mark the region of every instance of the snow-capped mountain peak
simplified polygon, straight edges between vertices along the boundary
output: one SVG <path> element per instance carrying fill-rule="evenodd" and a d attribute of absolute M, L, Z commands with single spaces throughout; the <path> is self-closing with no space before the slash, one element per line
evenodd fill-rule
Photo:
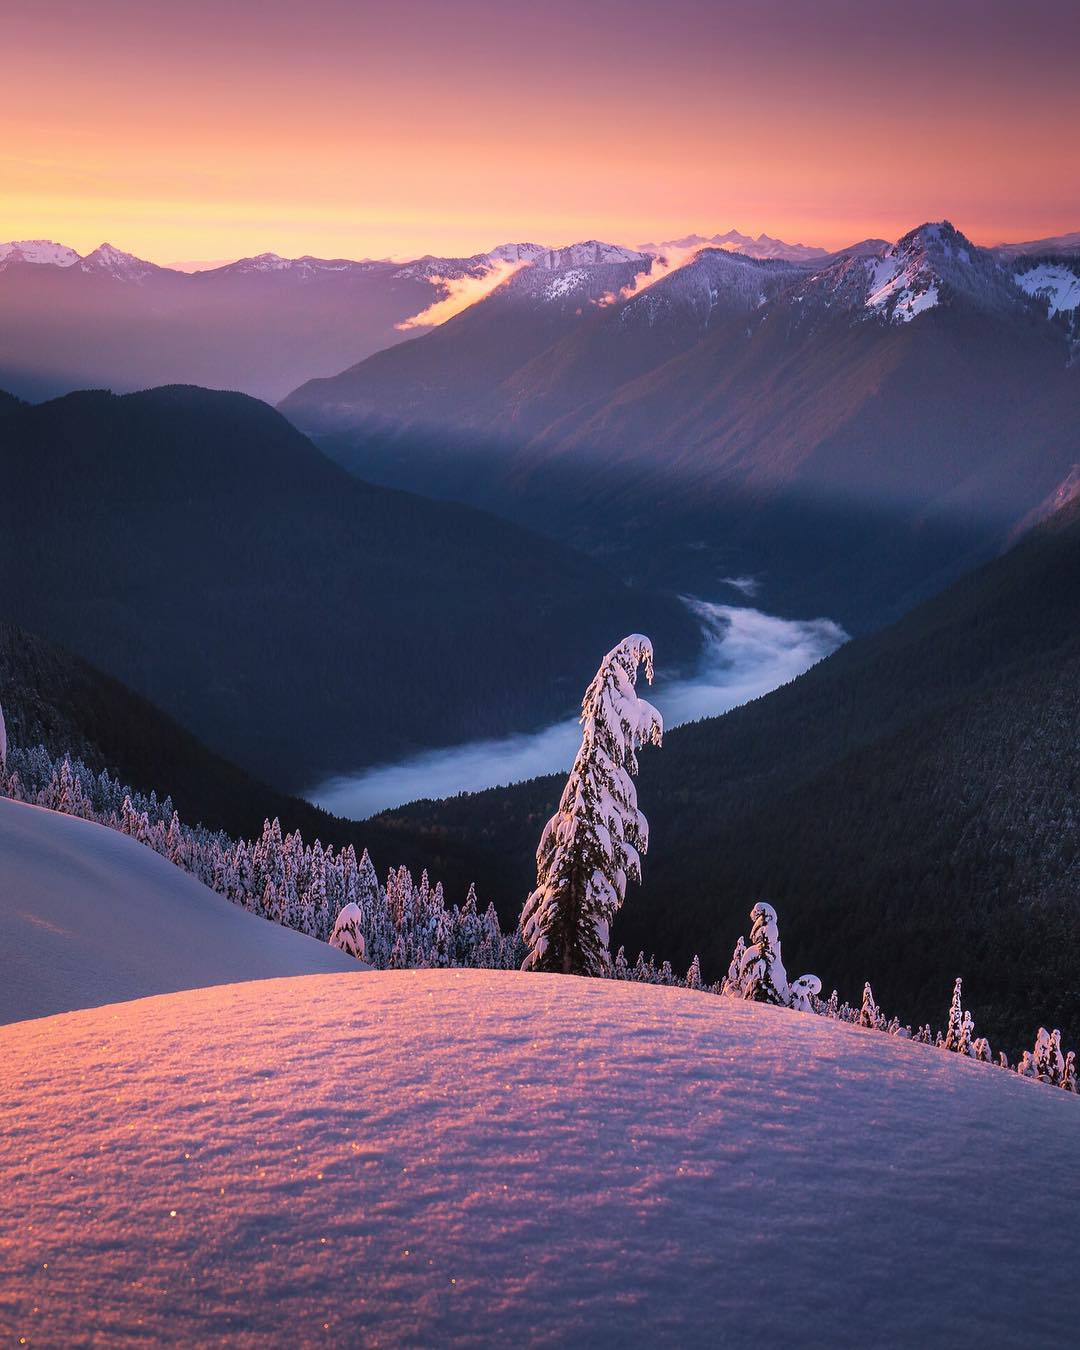
<path fill-rule="evenodd" d="M 564 269 L 630 263 L 646 263 L 647 255 L 620 245 L 591 239 L 560 248 L 544 250 L 533 258 L 533 264 L 550 271 L 559 271 Z"/>
<path fill-rule="evenodd" d="M 815 322 L 826 311 L 849 314 L 852 319 L 873 319 L 890 324 L 905 324 L 930 311 L 958 305 L 983 313 L 1007 313 L 1026 303 L 1009 272 L 990 251 L 977 247 L 947 220 L 921 224 L 893 244 L 867 250 L 858 249 L 831 260 L 791 292 L 791 301 L 805 317 L 801 322 Z"/>
<path fill-rule="evenodd" d="M 791 262 L 808 263 L 827 256 L 825 249 L 800 243 L 790 244 L 762 233 L 756 239 L 731 228 L 727 233 L 707 237 L 695 233 L 679 239 L 641 245 L 641 251 L 654 255 L 662 255 L 667 250 L 684 250 L 697 247 L 718 247 L 727 251 L 762 260 L 771 259 Z"/>
<path fill-rule="evenodd" d="M 526 242 L 521 243 L 509 242 L 497 246 L 484 256 L 493 264 L 497 262 L 533 262 L 539 257 L 550 252 L 547 246 Z"/>
<path fill-rule="evenodd" d="M 89 273 L 105 273 L 123 281 L 140 281 L 155 272 L 163 270 L 151 263 L 118 249 L 106 242 L 81 259 L 78 266 L 81 271 Z"/>
<path fill-rule="evenodd" d="M 73 248 L 48 240 L 26 240 L 0 243 L 0 270 L 9 265 L 20 263 L 66 267 L 72 266 L 80 260 L 80 256 Z"/>
<path fill-rule="evenodd" d="M 893 245 L 884 250 L 879 258 L 866 260 L 869 278 L 866 306 L 896 322 L 909 322 L 920 313 L 937 306 L 940 301 L 945 268 L 941 264 L 955 263 L 969 265 L 975 249 L 948 221 L 926 223 L 909 232 Z"/>
<path fill-rule="evenodd" d="M 246 270 L 255 271 L 273 271 L 287 269 L 293 265 L 292 261 L 285 258 L 271 251 L 267 251 L 240 261 L 247 264 Z"/>

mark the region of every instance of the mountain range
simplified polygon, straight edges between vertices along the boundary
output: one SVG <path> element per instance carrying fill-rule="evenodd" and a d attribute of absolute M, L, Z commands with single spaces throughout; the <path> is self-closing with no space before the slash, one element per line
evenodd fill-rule
<path fill-rule="evenodd" d="M 482 505 L 602 553 L 627 570 L 711 596 L 724 575 L 757 575 L 766 604 L 792 612 L 827 612 L 858 629 L 885 621 L 998 549 L 1016 523 L 1054 493 L 1080 460 L 1079 257 L 1033 253 L 1010 258 L 974 245 L 948 222 L 926 224 L 884 248 L 869 242 L 820 265 L 758 260 L 710 247 L 651 283 L 654 261 L 630 282 L 572 270 L 575 303 L 567 304 L 529 267 L 433 332 L 296 390 L 280 407 L 347 466 L 370 479 Z"/>
<path fill-rule="evenodd" d="M 275 401 L 308 377 L 329 373 L 410 335 L 397 326 L 446 295 L 449 283 L 482 277 L 498 262 L 530 260 L 545 251 L 538 245 L 508 245 L 468 258 L 423 257 L 406 263 L 303 257 L 290 260 L 268 252 L 192 274 L 155 265 L 105 243 L 83 258 L 71 248 L 43 240 L 0 245 L 0 387 L 34 401 L 89 387 L 128 392 L 164 384 L 185 383 L 237 390 Z"/>

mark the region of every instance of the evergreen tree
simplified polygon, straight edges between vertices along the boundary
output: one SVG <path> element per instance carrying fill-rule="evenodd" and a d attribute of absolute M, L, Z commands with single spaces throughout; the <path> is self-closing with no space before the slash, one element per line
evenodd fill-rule
<path fill-rule="evenodd" d="M 962 1006 L 962 981 L 959 976 L 955 982 L 950 1008 L 947 1028 L 944 1040 L 944 1048 L 949 1051 L 961 1052 L 964 1041 L 964 1018 Z"/>
<path fill-rule="evenodd" d="M 182 867 L 184 862 L 183 835 L 178 814 L 174 809 L 170 822 L 166 842 L 166 858 L 175 865 Z"/>
<path fill-rule="evenodd" d="M 817 976 L 808 974 L 800 977 L 790 985 L 790 1006 L 795 1010 L 807 1012 L 815 1012 L 820 1005 L 818 1000 L 821 992 L 821 981 Z"/>
<path fill-rule="evenodd" d="M 650 640 L 635 633 L 608 652 L 583 699 L 581 716 L 582 742 L 556 812 L 544 828 L 537 854 L 537 885 L 525 904 L 519 925 L 527 948 L 523 969 L 601 976 L 610 970 L 609 934 L 611 921 L 624 900 L 627 880 L 641 880 L 640 857 L 647 849 L 649 827 L 638 807 L 632 777 L 638 772 L 637 749 L 646 742 L 661 744 L 662 720 L 658 711 L 635 693 L 638 667 L 642 665 L 651 684 L 653 655 Z"/>
<path fill-rule="evenodd" d="M 699 991 L 703 989 L 699 958 L 695 953 L 686 977 L 686 987 L 692 990 Z"/>
<path fill-rule="evenodd" d="M 2 706 L 0 706 L 0 774 L 4 773 L 6 769 L 8 742 L 7 733 Z"/>
<path fill-rule="evenodd" d="M 737 941 L 722 987 L 724 994 L 734 997 L 742 997 L 743 992 L 742 977 L 742 969 L 746 948 L 745 940 L 741 935 Z"/>
<path fill-rule="evenodd" d="M 365 959 L 365 944 L 362 930 L 363 916 L 357 903 L 348 903 L 339 913 L 329 940 L 330 945 L 361 961 Z"/>
<path fill-rule="evenodd" d="M 474 964 L 480 941 L 480 924 L 475 884 L 470 884 L 465 903 L 459 913 L 455 943 L 455 963 L 465 966 Z"/>
<path fill-rule="evenodd" d="M 1059 1030 L 1048 1032 L 1046 1028 L 1039 1027 L 1033 1052 L 1025 1052 L 1017 1071 L 1025 1076 L 1036 1078 L 1040 1081 L 1055 1086 L 1061 1086 L 1065 1077 L 1065 1059 L 1061 1051 Z"/>
<path fill-rule="evenodd" d="M 857 1023 L 862 1027 L 877 1028 L 881 1017 L 880 1011 L 874 999 L 870 983 L 865 982 L 861 1007 Z"/>
<path fill-rule="evenodd" d="M 786 972 L 782 963 L 775 908 L 766 902 L 760 902 L 752 909 L 750 940 L 742 957 L 741 980 L 743 997 L 749 1000 L 783 1006 L 788 1004 L 790 995 Z"/>

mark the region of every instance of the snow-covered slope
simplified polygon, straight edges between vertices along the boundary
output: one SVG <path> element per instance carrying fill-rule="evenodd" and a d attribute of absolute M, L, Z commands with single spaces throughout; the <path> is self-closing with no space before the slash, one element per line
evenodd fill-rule
<path fill-rule="evenodd" d="M 484 971 L 424 971 L 312 977 L 201 990 L 0 1028 L 0 1319 L 30 1344 L 155 1343 L 453 1345 L 909 1346 L 1068 1345 L 1076 1329 L 1068 1287 L 1080 1231 L 1071 1179 L 1080 1155 L 1080 1104 L 1074 1096 L 926 1047 L 796 1013 L 667 988 Z"/>
<path fill-rule="evenodd" d="M 653 285 L 630 297 L 618 313 L 618 324 L 623 331 L 643 325 L 651 327 L 661 324 L 686 328 L 689 337 L 698 335 L 715 319 L 758 309 L 780 291 L 796 282 L 803 272 L 783 262 L 761 261 L 723 249 L 710 247 L 702 250 Z"/>
<path fill-rule="evenodd" d="M 355 963 L 321 943 L 250 915 L 217 895 L 144 845 L 100 825 L 0 798 L 0 1023 L 205 985 L 271 977 L 355 969 Z"/>
<path fill-rule="evenodd" d="M 1073 312 L 1080 306 L 1080 258 L 1073 260 L 1042 261 L 1026 268 L 1020 267 L 1014 273 L 1015 282 L 1024 292 L 1045 302 L 1050 318 L 1060 312 Z"/>

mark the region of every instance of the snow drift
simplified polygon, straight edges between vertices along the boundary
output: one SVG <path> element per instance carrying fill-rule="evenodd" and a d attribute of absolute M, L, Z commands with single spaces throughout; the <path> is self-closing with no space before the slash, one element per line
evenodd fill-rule
<path fill-rule="evenodd" d="M 673 989 L 500 971 L 404 971 L 312 977 L 205 989 L 0 1028 L 0 1194 L 0 1324 L 32 1343 L 318 1344 L 409 1344 L 936 1346 L 1067 1344 L 1075 1330 L 1068 1286 L 1080 1225 L 1070 1181 L 1080 1155 L 1080 1110 L 1074 1097 L 964 1059 L 810 1016 Z"/>
<path fill-rule="evenodd" d="M 246 913 L 132 838 L 91 822 L 0 798 L 0 1023 L 205 985 L 271 977 L 356 969 L 355 961 L 309 938 Z"/>

